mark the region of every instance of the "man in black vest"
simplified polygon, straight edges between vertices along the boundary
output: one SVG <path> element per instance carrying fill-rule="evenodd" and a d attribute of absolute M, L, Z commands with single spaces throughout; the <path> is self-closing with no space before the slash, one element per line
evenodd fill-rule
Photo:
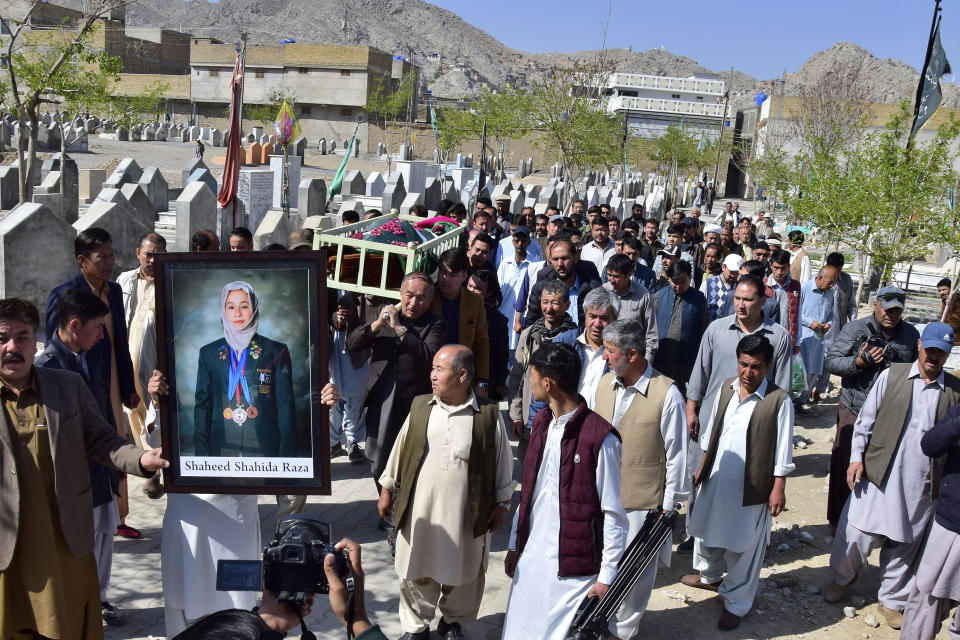
<path fill-rule="evenodd" d="M 914 363 L 897 363 L 881 373 L 865 400 L 854 427 L 847 481 L 852 493 L 840 517 L 830 559 L 833 581 L 823 593 L 827 602 L 837 602 L 845 597 L 873 549 L 880 549 L 881 584 L 878 595 L 878 611 L 892 629 L 900 629 L 902 614 L 914 584 L 917 566 L 938 490 L 942 466 L 926 457 L 920 446 L 921 437 L 960 400 L 960 379 L 943 374 L 943 366 L 953 345 L 954 332 L 946 323 L 934 322 L 925 327 L 918 345 L 919 357 Z"/>
<path fill-rule="evenodd" d="M 438 604 L 442 615 L 436 631 L 446 640 L 462 640 L 462 626 L 475 621 L 482 599 L 491 533 L 505 523 L 513 488 L 513 460 L 508 435 L 496 403 L 477 397 L 471 388 L 475 373 L 473 352 L 461 345 L 446 345 L 434 355 L 430 378 L 433 394 L 416 396 L 379 480 L 382 487 L 378 508 L 382 517 L 388 520 L 392 512 L 399 533 L 396 546 L 396 567 L 400 580 L 400 618 L 405 640 L 430 638 L 430 626 Z"/>
<path fill-rule="evenodd" d="M 785 477 L 795 469 L 792 460 L 793 408 L 787 393 L 766 379 L 767 373 L 774 359 L 774 347 L 764 334 L 752 333 L 741 339 L 736 348 L 738 376 L 723 381 L 699 441 L 705 443 L 704 454 L 694 480 L 696 495 L 689 517 L 688 532 L 695 538 L 693 567 L 700 573 L 684 575 L 680 581 L 687 586 L 717 592 L 723 598 L 724 609 L 718 623 L 720 630 L 733 630 L 751 608 L 757 589 L 773 518 L 785 508 Z"/>

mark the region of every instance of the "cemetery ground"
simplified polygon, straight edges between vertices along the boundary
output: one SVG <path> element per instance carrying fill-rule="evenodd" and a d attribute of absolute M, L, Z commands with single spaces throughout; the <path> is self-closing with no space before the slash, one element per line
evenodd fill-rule
<path fill-rule="evenodd" d="M 715 626 L 723 605 L 717 596 L 679 584 L 680 576 L 691 571 L 691 557 L 674 553 L 670 569 L 661 568 L 638 637 L 666 639 L 754 638 L 855 639 L 895 640 L 900 634 L 884 625 L 875 607 L 879 575 L 876 552 L 871 557 L 871 566 L 862 573 L 847 602 L 827 604 L 820 593 L 829 581 L 830 530 L 825 518 L 827 474 L 834 431 L 839 379 L 833 377 L 829 393 L 809 417 L 799 417 L 795 433 L 794 459 L 797 469 L 787 480 L 787 509 L 776 518 L 754 607 L 736 630 L 721 634 Z M 333 495 L 308 498 L 308 513 L 332 524 L 334 540 L 348 535 L 362 545 L 366 603 L 371 622 L 378 623 L 390 639 L 402 635 L 398 620 L 398 582 L 384 534 L 377 529 L 376 492 L 367 465 L 352 465 L 341 457 L 332 463 Z M 104 628 L 108 640 L 163 638 L 162 586 L 160 576 L 160 544 L 161 524 L 166 498 L 150 500 L 140 492 L 141 479 L 130 480 L 131 514 L 126 522 L 142 530 L 143 538 L 134 541 L 115 537 L 115 555 L 110 600 L 128 616 L 126 626 Z M 467 639 L 499 640 L 511 582 L 502 571 L 509 532 L 507 525 L 493 537 L 484 597 L 477 623 L 466 631 Z M 345 638 L 324 596 L 318 596 L 307 622 L 319 638 Z M 273 496 L 260 496 L 261 529 L 264 542 L 271 540 L 276 522 L 276 506 Z M 674 545 L 681 541 L 682 522 L 675 528 Z M 869 626 L 870 616 L 880 622 L 880 627 Z M 853 617 L 845 617 L 844 607 L 852 607 Z M 514 495 L 514 510 L 519 499 L 519 486 Z M 937 638 L 948 638 L 945 627 Z M 298 637 L 299 627 L 289 635 Z"/>

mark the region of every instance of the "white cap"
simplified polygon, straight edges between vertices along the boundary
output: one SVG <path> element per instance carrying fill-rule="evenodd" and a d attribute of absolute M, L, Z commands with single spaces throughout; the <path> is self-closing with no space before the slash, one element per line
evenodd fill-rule
<path fill-rule="evenodd" d="M 703 233 L 715 233 L 719 234 L 722 232 L 722 228 L 718 225 L 713 223 L 709 223 L 704 226 Z"/>
<path fill-rule="evenodd" d="M 730 253 L 723 261 L 723 265 L 727 267 L 728 270 L 734 272 L 738 272 L 742 266 L 744 261 L 740 255 L 734 253 Z"/>

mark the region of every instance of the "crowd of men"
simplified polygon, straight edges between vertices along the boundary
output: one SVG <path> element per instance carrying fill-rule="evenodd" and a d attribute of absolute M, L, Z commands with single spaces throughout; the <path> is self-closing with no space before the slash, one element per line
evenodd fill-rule
<path fill-rule="evenodd" d="M 583 598 L 604 596 L 616 577 L 623 550 L 651 515 L 686 502 L 686 535 L 675 550 L 693 558 L 683 585 L 716 593 L 724 602 L 717 629 L 733 630 L 752 609 L 773 521 L 786 507 L 786 478 L 793 470 L 793 421 L 824 399 L 831 373 L 841 380 L 826 511 L 834 536 L 824 599 L 843 601 L 873 549 L 880 549 L 879 615 L 905 638 L 933 638 L 960 592 L 960 383 L 946 365 L 956 342 L 960 310 L 946 282 L 942 320 L 918 330 L 902 319 L 907 294 L 895 286 L 881 287 L 860 319 L 842 253 L 829 253 L 815 274 L 800 230 L 781 236 L 763 211 L 753 221 L 729 202 L 713 221 L 701 220 L 698 206 L 663 221 L 647 218 L 638 204 L 622 221 L 600 206 L 510 214 L 508 200 L 479 198 L 474 211 L 444 200 L 438 214 L 468 224 L 460 247 L 440 253 L 436 276 L 414 271 L 403 278 L 399 302 L 330 291 L 330 380 L 322 400 L 331 407 L 331 456 L 370 465 L 381 526 L 390 544 L 400 585 L 399 619 L 406 639 L 461 639 L 481 607 L 492 533 L 509 521 L 517 480 L 521 482 L 504 569 L 513 580 L 502 637 L 564 638 Z M 166 247 L 161 235 L 144 234 L 136 251 L 140 266 L 112 281 L 113 253 L 109 233 L 92 228 L 76 238 L 79 275 L 49 293 L 44 351 L 34 362 L 31 341 L 40 320 L 29 302 L 0 300 L 0 388 L 9 429 L 2 436 L 4 473 L 4 528 L 0 543 L 0 635 L 5 637 L 96 638 L 100 623 L 122 624 L 122 614 L 107 601 L 113 535 L 140 536 L 126 524 L 125 472 L 149 476 L 164 463 L 157 448 L 156 405 L 168 390 L 157 365 L 152 258 Z M 260 540 L 256 496 L 169 494 L 162 551 L 166 628 L 170 638 L 218 609 L 253 607 L 257 594 L 214 591 L 216 560 L 256 557 Z M 673 542 L 668 537 L 608 624 L 609 638 L 635 638 L 659 568 L 672 562 Z M 79 406 L 71 455 L 50 458 L 56 419 L 65 402 L 44 397 L 66 382 Z M 49 586 L 36 593 L 23 554 L 50 549 L 39 570 Z M 252 251 L 251 232 L 239 227 L 229 237 L 230 251 Z M 202 230 L 191 241 L 192 251 L 220 250 L 217 236 Z M 99 588 L 98 600 L 63 596 L 70 582 Z M 89 469 L 89 491 L 62 484 L 64 463 L 74 476 Z M 281 515 L 304 510 L 303 496 L 276 496 Z M 312 249 L 309 230 L 291 236 L 291 250 Z M 143 488 L 152 499 L 164 494 L 154 477 Z M 49 369 L 65 369 L 77 375 L 47 379 Z M 960 635 L 960 613 L 950 631 Z"/>

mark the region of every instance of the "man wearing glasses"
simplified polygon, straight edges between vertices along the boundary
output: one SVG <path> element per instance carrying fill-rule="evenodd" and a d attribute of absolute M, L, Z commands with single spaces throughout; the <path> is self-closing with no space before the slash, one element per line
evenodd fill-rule
<path fill-rule="evenodd" d="M 841 376 L 841 391 L 839 399 L 837 428 L 831 456 L 827 516 L 832 529 L 836 530 L 844 506 L 851 492 L 845 474 L 850 463 L 851 445 L 855 422 L 871 389 L 879 376 L 890 364 L 898 362 L 912 362 L 917 359 L 919 333 L 913 326 L 901 320 L 906 296 L 904 290 L 894 286 L 886 286 L 879 289 L 874 304 L 874 313 L 846 324 L 825 356 L 825 367 L 831 374 Z"/>

